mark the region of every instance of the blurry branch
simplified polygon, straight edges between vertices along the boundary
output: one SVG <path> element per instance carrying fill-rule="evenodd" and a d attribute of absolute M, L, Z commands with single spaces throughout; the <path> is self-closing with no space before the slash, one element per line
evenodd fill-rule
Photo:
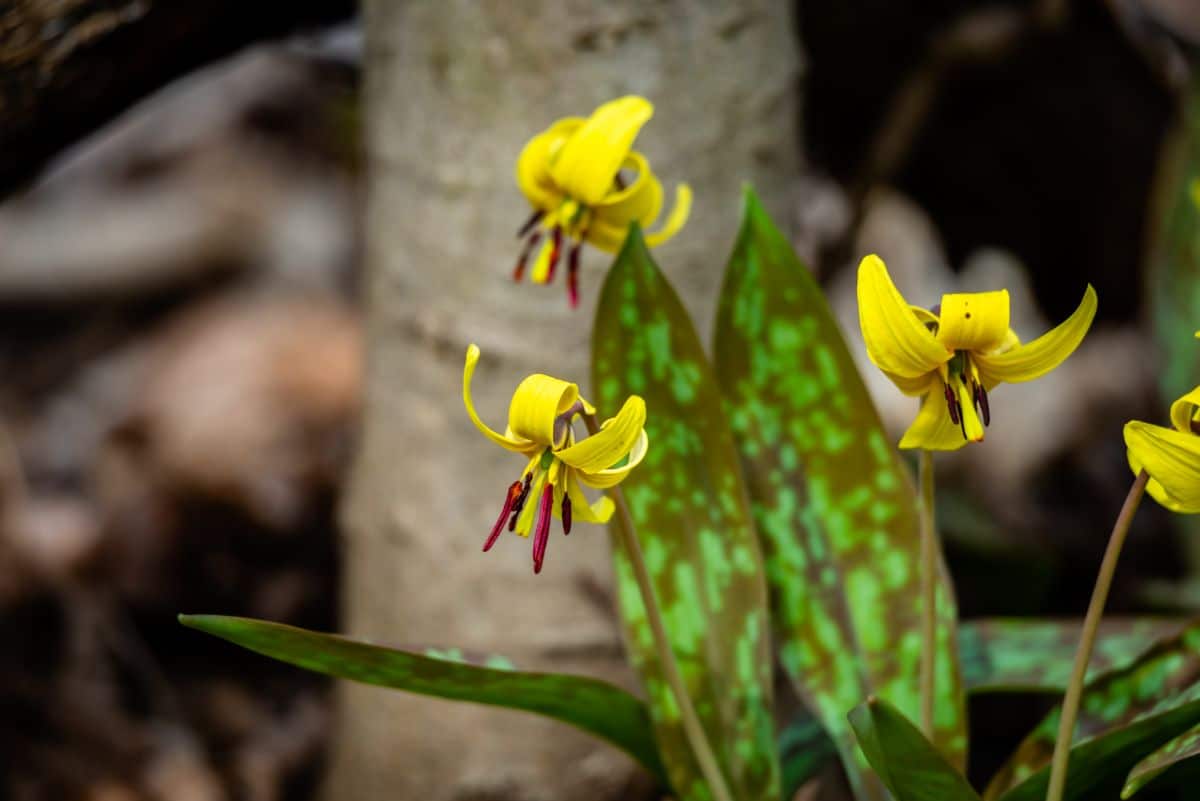
<path fill-rule="evenodd" d="M 355 4 L 347 0 L 301 0 L 285 4 L 250 4 L 224 0 L 13 0 L 0 5 L 0 154 L 0 198 L 16 190 L 58 152 L 105 123 L 139 99 L 178 76 L 256 40 L 285 34 L 301 26 L 333 22 L 351 16 Z"/>

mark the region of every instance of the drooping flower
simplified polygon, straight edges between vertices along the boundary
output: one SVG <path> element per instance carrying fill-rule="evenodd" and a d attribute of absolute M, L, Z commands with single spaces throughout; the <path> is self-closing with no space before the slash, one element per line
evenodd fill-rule
<path fill-rule="evenodd" d="M 516 165 L 516 181 L 535 211 L 517 233 L 525 240 L 513 275 L 516 281 L 522 278 L 531 255 L 541 242 L 530 278 L 536 283 L 550 283 L 566 248 L 568 301 L 573 308 L 578 304 L 578 275 L 581 244 L 586 241 L 603 250 L 614 253 L 621 247 L 631 222 L 648 229 L 658 218 L 663 204 L 663 189 L 645 157 L 631 148 L 637 135 L 653 113 L 653 104 L 640 96 L 626 96 L 600 105 L 587 120 L 575 117 L 561 119 L 531 139 L 522 150 Z M 678 185 L 674 206 L 660 230 L 646 235 L 647 244 L 652 247 L 671 238 L 688 221 L 692 192 L 687 184 Z"/>
<path fill-rule="evenodd" d="M 991 416 L 989 392 L 1002 382 L 1015 383 L 1033 380 L 1055 369 L 1077 348 L 1092 323 L 1097 305 L 1096 293 L 1089 284 L 1078 308 L 1065 322 L 1024 346 L 1009 326 L 1010 311 L 1008 291 L 943 294 L 940 305 L 930 310 L 910 305 L 896 289 L 881 258 L 871 254 L 860 262 L 857 290 L 860 322 L 869 358 L 904 394 L 922 397 L 919 413 L 900 441 L 899 447 L 932 450 L 956 450 L 968 442 L 982 441 Z"/>
<path fill-rule="evenodd" d="M 532 531 L 534 572 L 541 572 L 552 516 L 561 517 L 564 534 L 569 534 L 574 520 L 597 523 L 607 523 L 613 512 L 613 503 L 607 496 L 590 503 L 581 486 L 605 490 L 621 482 L 644 458 L 649 442 L 644 428 L 645 406 L 642 397 L 629 396 L 616 416 L 604 422 L 596 434 L 577 439 L 575 428 L 576 417 L 595 414 L 595 409 L 581 397 L 577 385 L 541 374 L 530 375 L 521 382 L 511 399 L 507 427 L 503 435 L 487 426 L 478 416 L 470 392 L 470 383 L 481 353 L 474 343 L 467 350 L 463 379 L 463 396 L 466 409 L 476 427 L 493 442 L 528 459 L 520 477 L 507 488 L 501 512 L 482 548 L 488 552 L 505 528 L 527 538 Z"/>
<path fill-rule="evenodd" d="M 1149 475 L 1146 490 L 1158 502 L 1171 511 L 1189 514 L 1200 513 L 1200 387 L 1196 387 L 1175 401 L 1170 410 L 1172 429 L 1140 421 L 1130 421 L 1123 427 L 1129 465 L 1136 476 L 1143 468 Z"/>

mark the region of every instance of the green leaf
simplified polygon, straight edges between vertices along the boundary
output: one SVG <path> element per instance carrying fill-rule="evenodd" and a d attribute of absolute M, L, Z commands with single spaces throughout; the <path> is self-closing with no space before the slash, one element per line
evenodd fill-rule
<path fill-rule="evenodd" d="M 850 711 L 848 720 L 869 763 L 898 801 L 979 801 L 979 797 L 964 778 L 899 710 L 887 702 L 872 698 Z"/>
<path fill-rule="evenodd" d="M 646 705 L 625 691 L 599 679 L 576 675 L 524 672 L 498 667 L 480 667 L 463 663 L 459 652 L 446 652 L 451 658 L 420 655 L 266 621 L 213 615 L 179 615 L 180 622 L 266 656 L 325 675 L 442 698 L 487 704 L 532 712 L 568 723 L 607 741 L 630 754 L 664 785 L 668 783 L 653 737 Z M 492 657 L 485 663 L 504 666 L 508 661 Z"/>
<path fill-rule="evenodd" d="M 1017 619 L 988 619 L 963 624 L 959 631 L 959 650 L 964 676 L 969 692 L 1063 692 L 1069 680 L 1081 628 L 1081 621 L 1052 621 Z M 1178 633 L 1185 625 L 1185 621 L 1153 618 L 1106 619 L 1101 625 L 1093 655 L 1088 668 L 1088 680 L 1110 670 L 1128 666 L 1160 640 Z"/>
<path fill-rule="evenodd" d="M 1200 79 L 1193 82 L 1180 133 L 1174 141 L 1175 147 L 1166 149 L 1167 157 L 1158 187 L 1157 207 L 1164 210 L 1148 273 L 1150 284 L 1151 315 L 1156 337 L 1165 357 L 1158 372 L 1161 390 L 1166 398 L 1172 399 L 1192 389 L 1200 380 L 1200 343 L 1193 338 L 1194 331 L 1200 327 Z"/>
<path fill-rule="evenodd" d="M 640 231 L 633 227 L 609 274 L 599 301 L 593 335 L 593 375 L 599 409 L 615 411 L 630 393 L 646 399 L 649 450 L 645 460 L 622 484 L 683 677 L 733 793 L 738 800 L 779 799 L 779 769 L 772 720 L 772 672 L 765 581 L 737 459 L 712 372 L 686 311 L 650 256 Z M 647 691 L 661 754 L 681 799 L 709 798 L 682 732 L 674 699 L 662 678 L 644 608 L 628 559 L 614 530 L 614 552 L 619 605 L 625 624 L 627 645 Z"/>
<path fill-rule="evenodd" d="M 775 631 L 783 665 L 799 693 L 834 738 L 859 798 L 882 798 L 884 792 L 861 759 L 844 715 L 870 694 L 886 699 L 912 717 L 919 713 L 918 677 L 920 656 L 919 525 L 916 494 L 909 473 L 889 441 L 836 322 L 818 285 L 748 189 L 742 226 L 726 272 L 716 323 L 715 364 L 742 462 L 765 555 Z M 955 766 L 964 765 L 966 749 L 965 700 L 955 641 L 955 603 L 944 569 L 939 578 L 939 606 L 936 744 Z"/>
<path fill-rule="evenodd" d="M 1122 800 L 1132 796 L 1144 787 L 1172 769 L 1178 767 L 1200 755 L 1200 726 L 1196 726 L 1161 747 L 1152 754 L 1143 759 L 1131 770 L 1121 794 Z"/>
<path fill-rule="evenodd" d="M 1097 678 L 1085 691 L 1070 760 L 1065 801 L 1117 795 L 1129 771 L 1144 757 L 1200 722 L 1200 624 L 1195 624 L 1176 636 L 1159 643 L 1130 666 Z M 1005 801 L 1039 801 L 1045 795 L 1051 757 L 1061 712 L 1057 708 L 1027 737 L 987 789 L 984 798 Z"/>
<path fill-rule="evenodd" d="M 837 751 L 821 723 L 805 710 L 800 710 L 779 733 L 777 737 L 781 766 L 782 799 L 792 799 L 804 783 L 814 777 L 832 760 L 837 757 Z"/>

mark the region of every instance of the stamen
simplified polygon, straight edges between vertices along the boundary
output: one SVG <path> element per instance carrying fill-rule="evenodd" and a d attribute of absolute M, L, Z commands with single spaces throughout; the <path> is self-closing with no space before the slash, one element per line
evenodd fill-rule
<path fill-rule="evenodd" d="M 960 416 L 958 408 L 958 402 L 952 389 L 948 384 L 944 384 L 944 394 L 947 404 L 950 417 L 953 424 L 960 424 Z"/>
<path fill-rule="evenodd" d="M 569 253 L 568 260 L 568 267 L 567 286 L 569 307 L 573 309 L 577 307 L 579 302 L 578 293 L 578 276 L 580 264 L 580 255 L 582 244 L 582 239 L 586 232 L 585 232 L 578 241 L 574 244 Z"/>
<path fill-rule="evenodd" d="M 543 234 L 539 229 L 531 235 L 522 249 L 513 274 L 513 280 L 519 282 L 522 280 L 528 261 L 534 249 L 540 241 Z"/>
<path fill-rule="evenodd" d="M 508 489 L 502 510 L 482 548 L 483 552 L 489 551 L 494 545 L 503 529 L 506 520 L 510 514 L 515 504 L 524 492 L 523 486 L 520 480 L 512 483 Z"/>
<path fill-rule="evenodd" d="M 562 228 L 559 226 L 555 226 L 552 232 L 552 247 L 549 258 L 549 265 L 545 283 L 549 283 L 553 281 L 560 256 L 562 241 Z"/>
<path fill-rule="evenodd" d="M 518 240 L 527 234 L 543 219 L 545 212 L 541 210 L 535 210 L 533 213 L 521 227 L 517 234 Z"/>
<path fill-rule="evenodd" d="M 564 494 L 560 508 L 562 520 L 563 531 L 564 535 L 569 535 L 572 524 L 572 508 L 569 496 Z"/>
<path fill-rule="evenodd" d="M 582 400 L 578 400 L 571 406 L 555 418 L 553 433 L 556 447 L 562 447 L 557 443 L 562 443 L 571 425 L 573 418 L 584 411 L 584 406 Z"/>
<path fill-rule="evenodd" d="M 516 500 L 512 508 L 511 516 L 507 528 L 509 532 L 513 532 L 518 518 L 526 503 L 530 492 L 532 477 L 532 472 L 525 474 L 524 482 L 519 495 Z"/>
<path fill-rule="evenodd" d="M 549 533 L 553 495 L 553 485 L 548 482 L 543 490 L 539 505 L 535 526 L 533 547 L 534 574 L 540 573 L 544 559 Z"/>
<path fill-rule="evenodd" d="M 975 400 L 976 406 L 980 413 L 985 427 L 990 426 L 990 409 L 988 397 L 986 390 L 981 383 L 975 383 L 974 389 L 975 391 Z"/>

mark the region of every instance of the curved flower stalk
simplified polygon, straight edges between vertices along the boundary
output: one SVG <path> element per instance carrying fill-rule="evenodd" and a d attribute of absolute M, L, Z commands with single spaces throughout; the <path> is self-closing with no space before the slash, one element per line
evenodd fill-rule
<path fill-rule="evenodd" d="M 922 397 L 919 413 L 900 441 L 899 447 L 932 450 L 955 450 L 970 442 L 982 441 L 991 416 L 989 392 L 1002 383 L 1018 383 L 1036 379 L 1056 368 L 1077 348 L 1090 327 L 1097 308 L 1096 291 L 1089 285 L 1077 310 L 1063 323 L 1028 344 L 1022 344 L 1009 326 L 1010 308 L 1008 291 L 944 294 L 939 305 L 930 310 L 910 305 L 895 287 L 881 258 L 871 254 L 860 263 L 857 290 L 861 328 L 869 357 L 904 394 Z"/>
<path fill-rule="evenodd" d="M 595 414 L 595 409 L 579 395 L 578 385 L 540 374 L 530 375 L 521 382 L 511 399 L 507 428 L 503 434 L 491 429 L 478 416 L 470 392 L 470 383 L 481 352 L 473 343 L 467 350 L 463 378 L 463 397 L 467 412 L 478 429 L 495 443 L 528 459 L 521 476 L 508 487 L 500 514 L 482 548 L 488 552 L 505 528 L 525 538 L 534 533 L 533 550 L 534 573 L 542 570 L 552 517 L 560 517 L 564 534 L 569 534 L 574 520 L 606 524 L 614 511 L 613 503 L 607 496 L 590 503 L 581 486 L 607 490 L 621 482 L 644 458 L 649 443 L 644 427 L 646 413 L 643 398 L 630 396 L 615 417 L 605 421 L 597 433 L 577 440 L 574 425 L 578 417 Z"/>
<path fill-rule="evenodd" d="M 631 148 L 637 135 L 653 113 L 653 104 L 639 96 L 626 96 L 600 105 L 588 119 L 570 117 L 559 120 L 527 142 L 516 163 L 516 181 L 535 211 L 517 234 L 525 240 L 514 273 L 514 280 L 522 279 L 532 252 L 541 243 L 530 277 L 536 283 L 552 282 L 565 247 L 570 251 L 566 255 L 568 300 L 572 308 L 578 304 L 578 275 L 581 245 L 585 241 L 602 250 L 615 253 L 621 247 L 631 222 L 648 229 L 658 218 L 663 207 L 663 188 L 644 156 Z M 645 235 L 650 247 L 667 241 L 685 225 L 690 212 L 692 194 L 688 184 L 677 186 L 675 204 L 660 230 Z"/>
<path fill-rule="evenodd" d="M 1170 414 L 1172 429 L 1140 421 L 1130 421 L 1125 425 L 1124 434 L 1130 467 L 1136 476 L 1143 470 L 1149 475 L 1146 490 L 1161 505 L 1174 512 L 1188 514 L 1200 513 L 1200 387 L 1196 387 L 1172 403 Z"/>

